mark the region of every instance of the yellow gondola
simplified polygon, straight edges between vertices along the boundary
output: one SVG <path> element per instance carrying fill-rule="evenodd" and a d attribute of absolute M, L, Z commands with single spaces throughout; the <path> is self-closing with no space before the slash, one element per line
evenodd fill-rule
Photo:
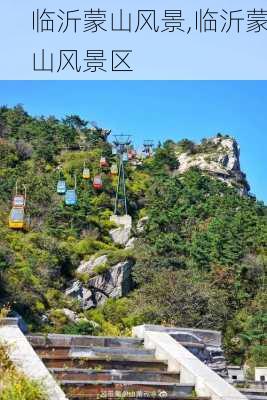
<path fill-rule="evenodd" d="M 113 163 L 111 166 L 111 170 L 110 170 L 112 175 L 117 175 L 118 173 L 118 168 L 116 163 Z"/>
<path fill-rule="evenodd" d="M 25 215 L 24 208 L 20 207 L 13 207 L 11 210 L 9 217 L 9 227 L 13 229 L 24 229 L 25 227 Z"/>
<path fill-rule="evenodd" d="M 82 173 L 83 179 L 90 179 L 90 172 L 89 168 L 85 167 L 83 169 L 83 175 Z"/>

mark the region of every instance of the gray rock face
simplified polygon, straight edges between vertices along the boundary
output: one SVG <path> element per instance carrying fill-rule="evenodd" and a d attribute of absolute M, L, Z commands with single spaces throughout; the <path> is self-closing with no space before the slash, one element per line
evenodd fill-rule
<path fill-rule="evenodd" d="M 179 163 L 178 173 L 183 173 L 192 167 L 196 167 L 205 172 L 207 172 L 231 186 L 234 186 L 238 188 L 241 194 L 247 195 L 250 189 L 250 188 L 245 175 L 240 168 L 240 151 L 237 143 L 235 139 L 230 137 L 223 136 L 221 137 L 216 137 L 205 140 L 205 143 L 194 147 L 197 150 L 192 154 L 190 151 L 182 153 L 178 153 L 177 156 Z"/>
<path fill-rule="evenodd" d="M 109 233 L 114 243 L 125 246 L 128 241 L 129 241 L 131 233 L 131 227 L 129 226 L 123 226 L 125 227 L 121 227 L 110 230 Z"/>
<path fill-rule="evenodd" d="M 85 287 L 83 285 L 79 280 L 75 280 L 72 284 L 70 288 L 69 288 L 65 291 L 65 295 L 70 296 L 76 299 L 80 302 L 82 308 L 87 309 L 88 309 L 94 306 L 94 304 L 91 300 L 92 294 L 92 292 Z"/>
<path fill-rule="evenodd" d="M 80 302 L 82 309 L 89 309 L 103 304 L 109 298 L 118 298 L 127 295 L 131 289 L 131 276 L 132 262 L 130 261 L 121 262 L 112 267 L 101 275 L 98 275 L 88 281 L 86 285 L 77 280 L 73 282 L 72 286 L 64 293 L 75 298 Z"/>
<path fill-rule="evenodd" d="M 132 219 L 130 215 L 126 215 L 120 216 L 116 215 L 112 215 L 110 218 L 110 221 L 114 223 L 118 226 L 131 227 L 132 225 Z"/>
<path fill-rule="evenodd" d="M 144 216 L 146 217 L 141 218 L 137 223 L 136 229 L 138 233 L 140 233 L 144 232 L 145 227 L 148 222 L 148 216 Z"/>
<path fill-rule="evenodd" d="M 73 311 L 69 309 L 65 308 L 61 309 L 63 310 L 60 310 L 68 319 L 70 322 L 74 322 L 74 323 L 79 321 L 80 319 L 78 315 Z"/>
<path fill-rule="evenodd" d="M 130 275 L 132 266 L 132 262 L 128 261 L 124 261 L 119 263 L 112 267 L 102 275 L 99 275 L 89 280 L 88 284 L 91 291 L 97 291 L 107 297 L 116 298 L 126 295 L 130 289 Z"/>
<path fill-rule="evenodd" d="M 60 309 L 60 311 L 67 317 L 69 321 L 73 323 L 85 322 L 89 322 L 93 325 L 91 326 L 96 328 L 99 325 L 93 321 L 89 321 L 86 317 L 82 316 L 80 316 L 75 312 L 67 308 Z"/>
<path fill-rule="evenodd" d="M 80 274 L 85 273 L 92 273 L 96 267 L 102 264 L 106 264 L 108 260 L 107 257 L 107 255 L 103 255 L 97 258 L 91 257 L 89 261 L 82 261 L 76 272 Z"/>
<path fill-rule="evenodd" d="M 131 233 L 132 222 L 132 218 L 128 215 L 121 216 L 113 215 L 110 217 L 110 221 L 118 225 L 118 228 L 113 229 L 109 231 L 109 233 L 114 243 L 117 244 L 125 246 L 128 241 L 129 241 Z"/>
<path fill-rule="evenodd" d="M 126 243 L 125 248 L 128 249 L 133 249 L 135 245 L 135 243 L 137 239 L 134 237 L 133 237 Z"/>

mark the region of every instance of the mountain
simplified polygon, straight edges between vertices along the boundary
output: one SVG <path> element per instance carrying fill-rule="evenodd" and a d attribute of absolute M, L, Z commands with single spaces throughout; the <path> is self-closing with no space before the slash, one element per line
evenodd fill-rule
<path fill-rule="evenodd" d="M 217 136 L 202 140 L 201 144 L 195 144 L 189 141 L 182 141 L 175 150 L 179 163 L 179 173 L 183 173 L 193 167 L 197 167 L 202 171 L 207 173 L 226 183 L 226 184 L 237 188 L 241 195 L 246 195 L 250 192 L 250 187 L 246 179 L 246 175 L 241 171 L 240 164 L 240 150 L 237 141 L 228 135 L 224 136 L 219 134 Z"/>
<path fill-rule="evenodd" d="M 59 120 L 54 117 L 32 117 L 20 106 L 10 108 L 3 106 L 0 110 L 0 305 L 12 308 L 11 312 L 20 314 L 34 331 L 52 332 L 127 335 L 132 326 L 139 323 L 151 323 L 220 329 L 224 333 L 227 356 L 233 362 L 266 363 L 266 320 L 267 210 L 264 204 L 249 195 L 249 186 L 240 168 L 238 144 L 228 136 L 218 135 L 197 145 L 187 139 L 177 142 L 168 141 L 156 147 L 152 157 L 143 158 L 126 164 L 128 206 L 132 221 L 131 228 L 117 226 L 109 219 L 113 215 L 117 178 L 111 175 L 109 168 L 100 169 L 99 162 L 101 157 L 106 157 L 110 164 L 117 162 L 107 138 L 111 131 L 93 126 L 75 115 Z M 24 231 L 9 229 L 8 220 L 16 185 L 19 193 L 27 186 L 26 225 Z M 78 203 L 72 206 L 65 205 L 64 200 L 56 191 L 58 180 L 64 177 L 67 187 L 73 188 L 76 176 Z M 91 177 L 101 173 L 104 187 L 99 191 L 93 188 L 91 179 L 85 180 L 82 174 L 84 165 L 90 169 Z"/>

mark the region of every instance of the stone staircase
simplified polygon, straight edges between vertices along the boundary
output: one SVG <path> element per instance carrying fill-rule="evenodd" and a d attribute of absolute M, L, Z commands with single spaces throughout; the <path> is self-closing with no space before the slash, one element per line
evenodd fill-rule
<path fill-rule="evenodd" d="M 125 400 L 130 399 L 151 399 L 208 400 L 207 397 L 197 397 L 193 385 L 180 383 L 179 374 L 168 372 L 167 362 L 157 360 L 154 355 L 154 351 L 144 349 L 142 340 L 134 338 L 120 338 L 81 336 L 58 335 L 29 335 L 27 338 L 36 352 L 54 376 L 70 400 L 109 399 Z"/>

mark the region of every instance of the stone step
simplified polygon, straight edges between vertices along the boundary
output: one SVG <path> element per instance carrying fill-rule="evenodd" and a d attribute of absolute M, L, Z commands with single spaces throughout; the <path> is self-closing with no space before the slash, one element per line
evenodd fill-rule
<path fill-rule="evenodd" d="M 127 337 L 107 337 L 93 336 L 83 335 L 85 336 L 77 335 L 51 334 L 45 335 L 40 334 L 38 335 L 28 335 L 27 338 L 30 343 L 34 346 L 43 346 L 47 345 L 65 347 L 73 347 L 85 346 L 108 347 L 135 348 L 142 348 L 143 344 L 143 340 L 135 338 Z"/>
<path fill-rule="evenodd" d="M 265 400 L 267 399 L 266 395 L 260 395 L 246 394 L 247 399 L 250 400 Z"/>
<path fill-rule="evenodd" d="M 151 371 L 167 371 L 167 363 L 153 359 L 149 360 L 139 360 L 135 358 L 129 357 L 123 359 L 120 357 L 98 357 L 90 358 L 92 357 L 81 359 L 83 358 L 75 358 L 66 356 L 58 357 L 52 357 L 48 355 L 41 358 L 48 368 L 81 368 L 83 369 L 88 368 L 100 370 L 103 369 L 129 370 L 144 371 L 142 370 Z"/>
<path fill-rule="evenodd" d="M 65 358 L 85 360 L 96 360 L 117 361 L 121 361 L 154 362 L 155 360 L 154 356 L 150 354 L 144 355 L 134 354 L 130 354 L 126 353 L 122 354 L 116 353 L 118 354 L 95 353 L 91 352 L 73 352 L 73 351 L 65 353 L 66 352 L 48 351 L 41 354 L 37 353 L 42 359 L 52 359 Z"/>
<path fill-rule="evenodd" d="M 169 396 L 165 397 L 161 396 L 152 396 L 148 395 L 148 396 L 143 395 L 142 397 L 136 397 L 128 396 L 121 397 L 123 396 L 115 397 L 117 396 L 109 397 L 105 396 L 96 398 L 95 396 L 85 395 L 69 395 L 68 398 L 70 400 L 95 400 L 99 399 L 99 400 L 103 399 L 110 400 L 164 400 L 212 400 L 208 397 L 184 396 Z"/>
<path fill-rule="evenodd" d="M 254 388 L 239 388 L 238 390 L 248 398 L 248 400 L 267 400 L 267 391 L 266 389 Z"/>
<path fill-rule="evenodd" d="M 149 371 L 117 370 L 101 370 L 79 369 L 71 368 L 67 369 L 63 368 L 53 368 L 49 371 L 59 380 L 64 380 L 68 381 L 72 380 L 77 381 L 87 381 L 85 380 L 94 381 L 110 381 L 114 380 L 119 381 L 143 381 L 166 382 L 179 383 L 179 374 L 175 373 L 168 372 L 162 371 Z"/>
<path fill-rule="evenodd" d="M 100 398 L 107 394 L 111 397 L 116 395 L 119 399 L 120 395 L 123 399 L 123 392 L 130 394 L 133 397 L 138 397 L 137 394 L 145 394 L 148 396 L 158 396 L 165 397 L 169 396 L 184 397 L 192 395 L 194 390 L 194 385 L 179 384 L 163 382 L 117 381 L 116 380 L 110 381 L 72 381 L 64 380 L 59 382 L 67 396 L 72 395 L 80 396 L 83 395 L 90 396 L 95 399 Z"/>
<path fill-rule="evenodd" d="M 85 346 L 70 346 L 72 347 L 59 346 L 45 345 L 47 346 L 33 345 L 34 349 L 40 357 L 48 355 L 55 357 L 61 356 L 82 357 L 97 357 L 104 354 L 107 356 L 114 356 L 118 355 L 122 356 L 130 356 L 141 357 L 142 359 L 147 358 L 151 359 L 154 355 L 154 350 L 146 350 L 143 348 L 133 348 L 111 347 L 107 347 Z"/>

